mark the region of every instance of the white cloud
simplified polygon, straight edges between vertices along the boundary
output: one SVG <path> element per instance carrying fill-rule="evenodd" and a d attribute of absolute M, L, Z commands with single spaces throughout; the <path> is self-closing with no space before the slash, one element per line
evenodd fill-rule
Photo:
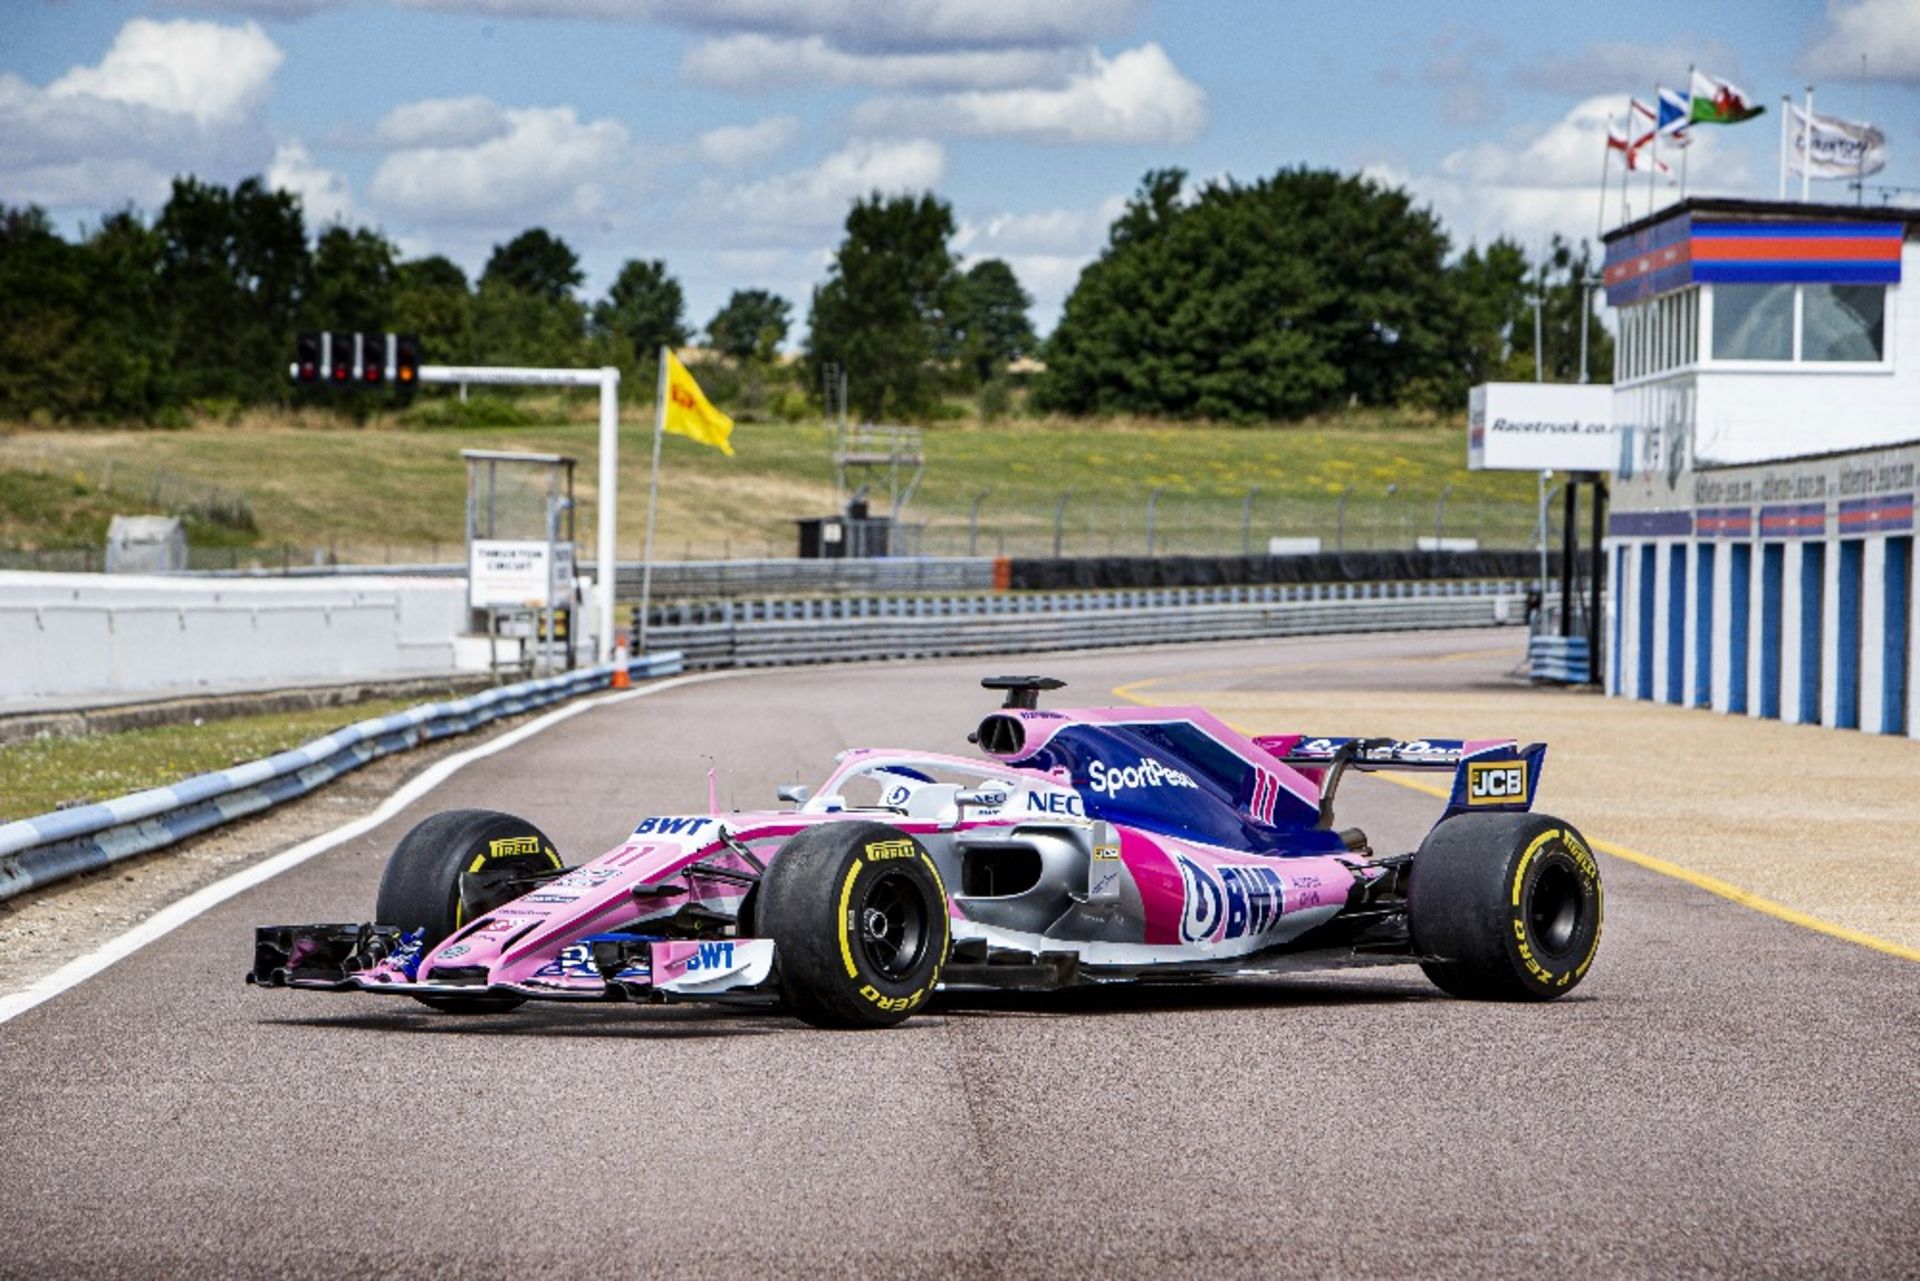
<path fill-rule="evenodd" d="M 1405 187 L 1436 209 L 1459 247 L 1505 235 L 1536 248 L 1555 232 L 1574 240 L 1593 239 L 1600 214 L 1600 167 L 1608 123 L 1620 124 L 1621 100 L 1612 94 L 1584 100 L 1551 126 L 1499 142 L 1483 142 L 1448 153 L 1432 171 L 1422 174 L 1385 161 L 1366 166 L 1365 175 L 1387 184 Z M 1696 129 L 1688 158 L 1691 193 L 1746 191 L 1755 180 L 1743 152 L 1733 150 L 1709 129 Z M 1606 226 L 1618 223 L 1620 165 L 1610 161 Z M 1633 174 L 1630 198 L 1633 209 L 1646 211 L 1648 172 L 1644 167 Z M 1654 185 L 1661 203 L 1677 199 L 1678 189 L 1669 178 Z M 1680 157 L 1668 148 L 1660 156 L 1677 171 Z"/>
<path fill-rule="evenodd" d="M 1817 38 L 1810 42 L 1797 64 L 1806 75 L 1854 79 L 1860 75 L 1862 54 L 1866 55 L 1866 73 L 1873 80 L 1920 84 L 1920 0 L 1830 0 L 1825 24 Z"/>
<path fill-rule="evenodd" d="M 186 20 L 163 22 L 136 18 L 123 25 L 100 65 L 74 68 L 46 88 L 48 96 L 56 99 L 91 98 L 189 116 L 202 126 L 232 123 L 250 114 L 262 102 L 285 53 L 252 21 L 238 27 Z"/>
<path fill-rule="evenodd" d="M 702 29 L 828 36 L 847 48 L 900 49 L 1077 43 L 1126 30 L 1142 7 L 1142 0 L 893 0 L 703 0 L 696 4 L 656 0 L 404 0 L 410 7 L 508 17 L 658 20 Z M 317 0 L 265 0 L 300 11 L 317 7 Z M 225 0 L 232 7 L 260 5 L 264 0 Z"/>
<path fill-rule="evenodd" d="M 788 114 L 768 117 L 749 125 L 725 126 L 703 132 L 695 138 L 694 147 L 700 158 L 710 165 L 725 168 L 736 168 L 764 162 L 786 148 L 800 132 L 800 120 Z"/>
<path fill-rule="evenodd" d="M 381 143 L 391 147 L 456 147 L 471 146 L 499 136 L 506 127 L 505 112 L 487 97 L 475 95 L 457 98 L 424 100 L 397 106 L 376 126 L 375 137 Z"/>
<path fill-rule="evenodd" d="M 926 97 L 884 97 L 861 104 L 852 115 L 857 126 L 871 130 L 1015 137 L 1058 143 L 1162 143 L 1190 141 L 1206 124 L 1205 92 L 1181 74 L 1158 44 L 1150 43 L 1107 58 L 1093 52 L 1088 68 L 1071 76 L 1063 87 L 964 92 Z"/>
<path fill-rule="evenodd" d="M 1115 194 L 1091 209 L 1056 208 L 1025 213 L 999 213 L 980 220 L 963 220 L 953 242 L 955 250 L 969 259 L 1000 257 L 1065 255 L 1082 262 L 1096 254 L 1105 241 L 1112 222 L 1124 211 L 1127 197 Z"/>
<path fill-rule="evenodd" d="M 599 21 L 660 21 L 703 30 L 753 31 L 792 36 L 825 35 L 846 48 L 907 49 L 1075 44 L 1128 31 L 1145 0 L 802 0 L 556 0 L 398 0 L 409 8 L 508 18 L 568 18 Z M 176 6 L 294 18 L 353 5 L 362 0 L 170 0 Z"/>
<path fill-rule="evenodd" d="M 774 88 L 827 85 L 856 85 L 887 89 L 993 89 L 1060 81 L 1076 66 L 1084 65 L 1084 58 L 1071 51 L 1054 48 L 998 48 L 906 53 L 852 53 L 830 44 L 823 37 L 783 38 L 756 33 L 742 33 L 704 42 L 689 51 L 682 63 L 681 75 L 691 82 L 736 92 L 759 92 Z"/>
<path fill-rule="evenodd" d="M 737 221 L 769 229 L 821 230 L 843 223 L 851 203 L 876 191 L 888 194 L 920 192 L 937 186 L 945 174 L 945 151 L 935 142 L 917 139 L 885 142 L 858 140 L 809 167 L 780 174 L 719 193 L 720 207 Z"/>
<path fill-rule="evenodd" d="M 369 191 L 380 206 L 425 223 L 473 223 L 522 218 L 593 217 L 605 208 L 609 186 L 623 182 L 631 172 L 630 136 L 625 126 L 610 118 L 581 123 L 572 107 L 503 109 L 501 133 L 468 146 L 416 146 L 391 153 L 379 166 Z"/>
<path fill-rule="evenodd" d="M 75 67 L 42 89 L 12 75 L 0 74 L 0 189 L 10 201 L 39 203 L 52 208 L 89 210 L 131 202 L 151 207 L 165 200 L 173 174 L 189 171 L 219 182 L 256 172 L 271 153 L 271 144 L 253 113 L 266 96 L 283 54 L 256 26 L 135 20 L 125 24 L 98 65 Z"/>
<path fill-rule="evenodd" d="M 353 223 L 360 220 L 347 181 L 342 175 L 319 164 L 303 144 L 293 141 L 278 146 L 265 174 L 266 182 L 271 188 L 287 192 L 300 198 L 305 221 L 310 229 L 329 223 Z"/>

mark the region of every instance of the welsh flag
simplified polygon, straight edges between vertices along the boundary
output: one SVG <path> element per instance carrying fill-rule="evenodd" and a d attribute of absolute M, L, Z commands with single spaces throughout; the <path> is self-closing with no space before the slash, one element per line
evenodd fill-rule
<path fill-rule="evenodd" d="M 1690 123 L 1721 124 L 1736 124 L 1762 114 L 1766 108 L 1754 105 L 1746 94 L 1735 85 L 1695 69 L 1692 74 L 1690 88 Z"/>

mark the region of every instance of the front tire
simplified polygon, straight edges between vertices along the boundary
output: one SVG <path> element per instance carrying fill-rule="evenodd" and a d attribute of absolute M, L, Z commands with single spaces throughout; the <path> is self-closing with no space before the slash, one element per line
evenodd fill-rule
<path fill-rule="evenodd" d="M 378 892 L 375 919 L 382 924 L 423 932 L 423 945 L 429 950 L 472 920 L 516 896 L 504 888 L 488 896 L 495 901 L 463 899 L 460 886 L 463 871 L 546 872 L 563 866 L 553 844 L 538 828 L 523 819 L 500 812 L 473 809 L 449 811 L 433 815 L 410 830 L 389 858 Z M 495 1013 L 521 1005 L 523 998 L 497 995 L 473 996 L 421 995 L 413 998 L 433 1008 L 452 1013 Z"/>
<path fill-rule="evenodd" d="M 832 1028 L 875 1028 L 895 1025 L 923 1006 L 934 990 L 950 946 L 948 904 L 943 882 L 929 853 L 910 836 L 880 822 L 827 822 L 798 832 L 778 851 L 756 889 L 755 931 L 774 940 L 780 994 L 790 1009 L 810 1025 Z"/>
<path fill-rule="evenodd" d="M 1566 994 L 1583 979 L 1594 959 L 1602 929 L 1603 895 L 1597 862 L 1583 838 L 1570 824 L 1544 815 L 1506 812 L 1456 815 L 1435 826 L 1412 861 L 1408 895 L 1411 942 L 1429 979 L 1449 994 L 1469 999 L 1550 1000 Z"/>

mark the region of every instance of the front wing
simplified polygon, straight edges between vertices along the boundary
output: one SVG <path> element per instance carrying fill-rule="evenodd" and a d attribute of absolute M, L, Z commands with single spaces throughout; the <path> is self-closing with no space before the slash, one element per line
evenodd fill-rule
<path fill-rule="evenodd" d="M 656 1001 L 769 997 L 775 944 L 769 939 L 668 939 L 640 934 L 612 933 L 587 936 L 564 948 L 554 960 L 520 983 L 490 983 L 487 967 L 437 964 L 423 977 L 417 973 L 424 950 L 420 934 L 380 924 L 320 924 L 260 927 L 256 931 L 254 963 L 245 980 L 259 986 L 449 997 L 513 996 L 527 999 Z"/>

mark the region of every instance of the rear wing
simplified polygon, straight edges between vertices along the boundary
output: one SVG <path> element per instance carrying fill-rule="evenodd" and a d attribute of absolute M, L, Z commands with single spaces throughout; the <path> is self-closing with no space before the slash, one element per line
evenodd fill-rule
<path fill-rule="evenodd" d="M 1298 734 L 1255 738 L 1254 743 L 1281 762 L 1321 781 L 1321 826 L 1330 826 L 1334 794 L 1345 771 L 1447 771 L 1454 775 L 1445 816 L 1479 810 L 1529 810 L 1532 806 L 1546 752 L 1546 743 L 1521 746 L 1514 740 L 1398 739 L 1349 737 L 1319 737 Z"/>

